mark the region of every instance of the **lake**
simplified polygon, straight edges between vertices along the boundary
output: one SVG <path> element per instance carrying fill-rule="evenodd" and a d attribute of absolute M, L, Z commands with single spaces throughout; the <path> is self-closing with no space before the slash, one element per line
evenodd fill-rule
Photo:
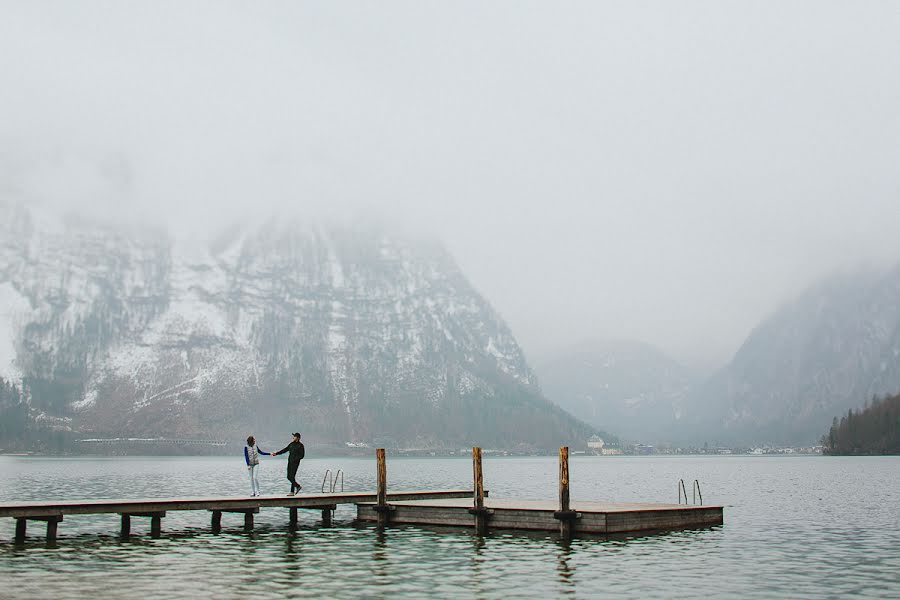
<path fill-rule="evenodd" d="M 43 539 L 43 523 L 30 523 L 28 543 L 21 547 L 13 546 L 14 519 L 0 519 L 0 597 L 68 599 L 98 595 L 109 598 L 423 597 L 593 597 L 652 598 L 695 597 L 789 598 L 900 597 L 900 457 L 738 456 L 682 457 L 574 457 L 570 460 L 572 498 L 586 500 L 676 502 L 677 479 L 700 480 L 705 503 L 725 505 L 724 526 L 701 530 L 613 538 L 593 537 L 562 541 L 557 535 L 494 531 L 482 539 L 463 529 L 398 526 L 382 531 L 353 523 L 354 507 L 338 508 L 333 528 L 320 528 L 318 511 L 300 511 L 300 527 L 290 532 L 287 509 L 261 509 L 254 532 L 244 533 L 242 516 L 224 514 L 222 533 L 212 535 L 207 512 L 169 512 L 163 523 L 163 538 L 150 539 L 148 519 L 133 519 L 131 540 L 118 541 L 118 515 L 70 516 L 59 525 L 59 541 L 50 548 Z M 186 495 L 246 494 L 250 490 L 242 457 L 39 458 L 0 456 L 0 501 Z M 494 497 L 555 498 L 557 470 L 556 457 L 484 458 L 485 485 Z M 471 487 L 471 461 L 465 458 L 388 458 L 388 489 Z M 325 469 L 344 469 L 346 490 L 374 490 L 375 458 L 304 459 L 301 478 L 305 491 L 319 491 Z M 260 479 L 264 495 L 288 492 L 283 459 L 263 460 Z"/>

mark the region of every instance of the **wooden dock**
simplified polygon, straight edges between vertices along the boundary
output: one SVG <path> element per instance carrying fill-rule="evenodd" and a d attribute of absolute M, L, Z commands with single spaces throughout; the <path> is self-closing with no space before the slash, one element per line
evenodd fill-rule
<path fill-rule="evenodd" d="M 158 537 L 161 533 L 161 524 L 168 511 L 184 511 L 197 510 L 210 511 L 213 531 L 220 530 L 222 513 L 238 513 L 244 515 L 244 527 L 248 530 L 253 528 L 254 516 L 262 508 L 289 508 L 289 523 L 297 523 L 297 509 L 321 510 L 323 523 L 329 526 L 332 514 L 338 504 L 372 503 L 379 500 L 378 494 L 369 492 L 340 492 L 332 493 L 290 496 L 152 498 L 142 499 L 110 499 L 0 503 L 0 517 L 16 518 L 16 541 L 20 543 L 25 540 L 27 521 L 42 521 L 47 523 L 47 538 L 49 542 L 56 538 L 58 525 L 67 515 L 117 514 L 121 516 L 121 535 L 126 538 L 131 532 L 131 519 L 143 517 L 151 519 L 151 535 Z M 473 490 L 422 490 L 390 492 L 385 499 L 390 502 L 435 499 L 472 498 Z"/>
<path fill-rule="evenodd" d="M 578 502 L 571 502 L 570 508 L 574 513 L 571 534 L 609 534 L 699 528 L 723 524 L 723 508 L 719 506 L 704 506 L 677 504 Z M 520 530 L 557 531 L 561 528 L 557 505 L 554 501 L 524 499 L 485 499 L 485 523 L 482 528 Z M 430 500 L 392 502 L 391 523 L 473 527 L 472 500 L 434 499 Z M 364 522 L 376 522 L 378 517 L 373 503 L 359 503 L 357 507 L 357 519 Z"/>
<path fill-rule="evenodd" d="M 617 503 L 570 501 L 569 488 L 568 447 L 560 447 L 558 500 L 488 499 L 483 480 L 481 448 L 472 450 L 473 470 L 473 489 L 387 491 L 387 469 L 384 449 L 376 449 L 376 492 L 338 492 L 289 496 L 229 497 L 204 497 L 80 500 L 0 503 L 0 517 L 16 518 L 15 543 L 25 542 L 27 521 L 45 521 L 47 541 L 55 540 L 59 524 L 66 515 L 120 514 L 122 538 L 131 535 L 131 518 L 150 518 L 151 536 L 161 536 L 162 520 L 169 511 L 210 511 L 212 531 L 219 532 L 223 513 L 242 513 L 246 530 L 253 530 L 254 515 L 263 508 L 288 509 L 290 525 L 297 525 L 298 510 L 321 510 L 323 526 L 330 526 L 333 512 L 338 504 L 353 504 L 357 506 L 357 519 L 363 522 L 375 522 L 382 527 L 392 524 L 416 524 L 473 527 L 477 535 L 484 535 L 489 528 L 556 531 L 565 539 L 577 534 L 613 534 L 707 527 L 723 524 L 723 506 L 703 505 L 697 481 L 695 490 L 701 504 L 688 504 L 683 481 L 679 481 L 679 504 Z M 685 503 L 680 505 L 682 491 Z"/>

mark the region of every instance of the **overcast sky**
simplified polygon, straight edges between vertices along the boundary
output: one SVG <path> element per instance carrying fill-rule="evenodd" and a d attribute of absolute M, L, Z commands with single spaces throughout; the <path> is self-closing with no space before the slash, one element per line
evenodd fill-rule
<path fill-rule="evenodd" d="M 443 239 L 473 282 L 504 315 L 532 358 L 585 338 L 633 338 L 653 343 L 692 366 L 706 369 L 726 362 L 752 327 L 786 299 L 826 272 L 866 261 L 900 261 L 900 2 L 598 2 L 159 2 L 0 2 L 0 195 L 163 219 L 181 233 L 286 206 L 309 213 L 377 211 Z"/>

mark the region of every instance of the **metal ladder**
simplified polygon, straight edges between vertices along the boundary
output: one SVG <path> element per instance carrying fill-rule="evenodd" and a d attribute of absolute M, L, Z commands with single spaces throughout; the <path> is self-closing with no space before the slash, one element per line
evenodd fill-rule
<path fill-rule="evenodd" d="M 321 489 L 322 493 L 326 493 L 326 482 L 327 484 L 327 493 L 335 493 L 338 481 L 340 481 L 340 492 L 344 492 L 344 473 L 342 469 L 338 469 L 333 475 L 331 470 L 327 469 L 323 478 Z"/>
<path fill-rule="evenodd" d="M 699 481 L 695 479 L 692 486 L 692 495 L 691 504 L 696 505 L 698 504 L 697 500 L 699 497 L 699 505 L 703 505 L 702 493 L 700 487 Z M 688 498 L 683 478 L 679 480 L 677 485 L 678 497 L 678 505 L 682 504 L 682 498 L 683 496 L 685 506 L 688 504 Z"/>

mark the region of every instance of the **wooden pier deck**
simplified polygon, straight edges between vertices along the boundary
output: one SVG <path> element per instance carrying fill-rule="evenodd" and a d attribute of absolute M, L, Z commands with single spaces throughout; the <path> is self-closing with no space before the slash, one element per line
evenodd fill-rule
<path fill-rule="evenodd" d="M 245 530 L 252 530 L 255 516 L 261 508 L 288 508 L 292 527 L 297 523 L 298 509 L 322 510 L 322 525 L 330 526 L 333 512 L 338 504 L 356 504 L 358 520 L 375 522 L 382 527 L 392 524 L 408 524 L 473 526 L 477 535 L 484 535 L 489 528 L 556 531 L 565 539 L 578 533 L 609 534 L 700 528 L 723 524 L 723 506 L 704 505 L 697 480 L 691 497 L 698 496 L 701 504 L 687 504 L 687 494 L 683 479 L 678 482 L 679 503 L 683 495 L 686 504 L 616 503 L 571 501 L 569 492 L 568 447 L 559 448 L 559 475 L 558 500 L 489 499 L 483 484 L 481 447 L 472 448 L 473 489 L 387 491 L 387 471 L 384 448 L 376 449 L 376 492 L 338 492 L 289 496 L 193 497 L 171 498 L 78 500 L 0 503 L 0 517 L 16 518 L 15 542 L 24 542 L 28 520 L 46 522 L 48 541 L 56 539 L 58 524 L 67 515 L 115 513 L 121 515 L 121 537 L 130 536 L 132 518 L 145 517 L 151 519 L 151 535 L 158 537 L 161 533 L 161 524 L 168 511 L 204 510 L 210 512 L 213 532 L 220 531 L 223 513 L 243 513 Z"/>
<path fill-rule="evenodd" d="M 220 529 L 222 513 L 239 513 L 244 515 L 244 529 L 253 529 L 253 515 L 258 513 L 261 508 L 289 508 L 290 522 L 297 523 L 297 509 L 321 510 L 324 524 L 330 524 L 332 512 L 338 504 L 355 504 L 363 502 L 376 502 L 379 496 L 373 492 L 338 492 L 289 496 L 184 497 L 170 498 L 68 500 L 59 501 L 9 502 L 0 504 L 0 517 L 16 518 L 16 542 L 22 542 L 25 538 L 27 521 L 43 521 L 47 523 L 47 540 L 56 539 L 58 525 L 66 515 L 121 514 L 121 534 L 127 537 L 130 533 L 130 526 L 132 517 L 146 517 L 151 519 L 151 534 L 158 537 L 161 532 L 161 522 L 168 511 L 181 511 L 198 510 L 211 512 L 213 530 Z M 473 490 L 454 489 L 450 490 L 419 490 L 391 492 L 387 494 L 387 502 L 435 499 L 469 498 L 471 503 Z"/>
<path fill-rule="evenodd" d="M 573 501 L 569 507 L 573 513 L 571 534 L 604 534 L 698 528 L 723 524 L 723 507 L 679 504 L 629 503 L 616 503 Z M 505 499 L 484 499 L 486 528 L 550 531 L 558 531 L 560 527 L 559 505 L 554 500 Z M 473 521 L 473 508 L 471 499 L 426 499 L 428 500 L 391 502 L 390 523 L 402 524 L 444 525 L 471 528 Z M 357 508 L 357 519 L 366 522 L 376 522 L 378 518 L 374 503 L 358 503 Z"/>

